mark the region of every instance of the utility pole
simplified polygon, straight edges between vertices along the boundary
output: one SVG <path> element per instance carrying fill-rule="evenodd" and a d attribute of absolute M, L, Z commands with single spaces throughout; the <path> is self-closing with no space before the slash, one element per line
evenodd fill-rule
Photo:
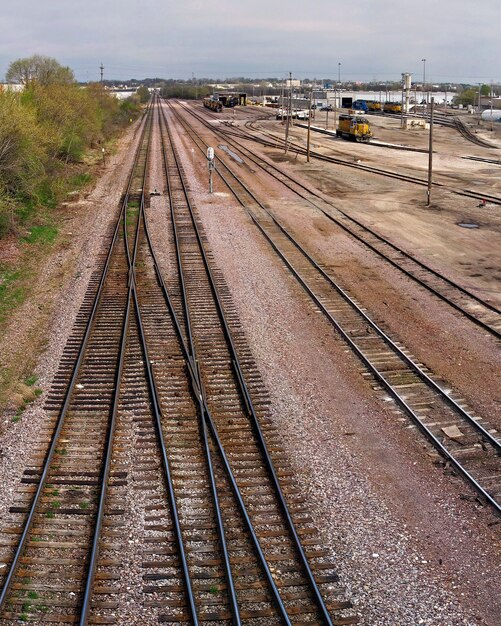
<path fill-rule="evenodd" d="M 423 92 L 423 99 L 425 99 L 427 100 L 424 95 L 425 90 L 426 78 L 426 59 L 424 58 L 422 59 L 423 65 L 423 88 L 422 86 Z"/>
<path fill-rule="evenodd" d="M 402 74 L 402 78 L 401 97 L 401 128 L 405 127 L 404 126 L 404 82 L 405 84 L 404 74 Z"/>
<path fill-rule="evenodd" d="M 104 67 L 101 61 L 100 68 L 100 80 L 101 86 L 103 83 L 103 79 Z"/>
<path fill-rule="evenodd" d="M 478 114 L 480 117 L 481 113 L 481 83 L 478 83 L 479 88 L 478 95 Z"/>
<path fill-rule="evenodd" d="M 427 202 L 426 206 L 429 207 L 431 203 L 432 174 L 432 165 L 433 143 L 433 129 L 434 107 L 434 97 L 431 98 L 430 119 L 429 146 L 428 178 L 427 197 Z"/>
<path fill-rule="evenodd" d="M 308 122 L 307 143 L 307 161 L 309 164 L 310 160 L 310 136 L 311 124 L 312 106 L 313 86 L 310 91 L 309 111 Z"/>
<path fill-rule="evenodd" d="M 338 62 L 338 79 L 339 87 L 341 84 L 341 62 Z"/>
<path fill-rule="evenodd" d="M 493 83 L 491 82 L 490 102 L 490 111 L 491 115 L 490 116 L 490 132 L 493 132 L 493 100 L 494 96 L 493 91 Z"/>
<path fill-rule="evenodd" d="M 336 130 L 337 120 L 337 89 L 335 89 L 334 106 L 334 130 Z"/>
<path fill-rule="evenodd" d="M 288 140 L 290 120 L 292 110 L 291 109 L 292 101 L 291 97 L 292 85 L 292 72 L 289 73 L 290 79 L 290 87 L 288 99 L 287 116 L 286 120 L 285 133 L 285 154 L 288 150 Z"/>

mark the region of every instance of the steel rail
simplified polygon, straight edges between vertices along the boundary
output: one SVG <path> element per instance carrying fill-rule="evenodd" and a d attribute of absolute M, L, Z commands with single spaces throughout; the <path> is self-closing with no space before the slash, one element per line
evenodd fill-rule
<path fill-rule="evenodd" d="M 310 156 L 326 162 L 330 162 L 339 165 L 357 169 L 386 177 L 404 181 L 422 186 L 427 186 L 427 180 L 410 175 L 390 171 L 363 164 L 348 161 L 314 151 L 310 151 Z M 437 181 L 433 181 L 433 186 L 455 194 L 480 200 L 485 199 L 494 204 L 501 205 L 501 197 L 492 195 L 477 191 L 466 189 L 457 189 L 449 187 L 446 183 L 442 183 Z M 248 139 L 266 146 L 276 148 L 278 144 L 285 147 L 285 140 L 281 137 L 272 134 L 261 129 L 260 133 L 264 135 L 272 138 L 272 140 L 262 139 L 249 134 Z M 305 155 L 306 151 L 304 147 L 291 141 L 287 141 L 287 145 L 299 154 Z"/>
<path fill-rule="evenodd" d="M 221 172 L 217 170 L 219 175 L 262 233 L 302 286 L 366 366 L 397 403 L 411 418 L 437 449 L 491 506 L 500 514 L 501 506 L 456 459 L 424 424 L 413 410 L 400 396 L 387 381 L 330 313 L 306 283 L 299 273 L 281 251 L 262 226 L 256 216 L 241 200 Z M 261 208 L 265 211 L 278 227 L 304 255 L 329 281 L 339 294 L 347 300 L 382 337 L 390 343 L 398 353 L 415 371 L 419 375 L 433 386 L 434 390 L 465 419 L 499 452 L 501 448 L 501 443 L 480 425 L 451 398 L 408 357 L 394 344 L 378 326 L 374 324 L 353 300 L 338 286 L 330 278 L 287 232 L 270 212 L 225 164 L 218 157 L 219 161 Z M 192 128 L 191 130 L 201 142 L 205 143 Z M 203 148 L 198 147 L 203 153 Z"/>
<path fill-rule="evenodd" d="M 193 358 L 183 334 L 175 311 L 165 285 L 162 285 L 170 311 L 176 321 L 176 328 L 185 358 L 190 365 L 188 369 L 195 394 L 201 401 L 202 414 L 204 429 L 208 425 L 220 456 L 240 511 L 263 569 L 267 580 L 271 588 L 273 597 L 283 620 L 287 626 L 292 626 L 279 592 L 270 570 L 246 507 L 226 454 L 210 412 L 204 386 L 202 380 L 199 365 Z M 232 582 L 231 589 L 236 603 L 237 597 Z M 178 240 L 174 239 L 177 247 L 179 245 Z"/>
<path fill-rule="evenodd" d="M 281 169 L 275 164 L 252 152 L 250 148 L 234 142 L 233 144 L 238 150 L 247 152 L 247 157 L 264 170 L 271 169 L 290 181 L 300 188 L 331 206 L 345 218 L 371 234 L 383 243 L 391 247 L 396 251 L 417 264 L 425 270 L 433 274 L 438 278 L 443 280 L 480 304 L 494 312 L 501 314 L 501 310 L 480 298 L 473 293 L 444 276 L 409 253 L 400 248 L 365 224 L 345 212 L 329 201 L 325 200 L 319 192 L 294 179 L 291 175 Z M 330 219 L 369 247 L 371 246 L 345 225 L 307 197 L 299 195 Z M 206 125 L 210 130 L 226 137 L 227 132 L 219 131 L 211 126 L 207 126 L 202 116 L 198 115 L 185 105 L 180 105 L 184 110 Z M 391 260 L 375 248 L 374 251 L 384 258 Z M 241 135 L 243 139 L 252 140 L 252 136 Z M 297 194 L 287 183 L 280 181 Z M 405 271 L 397 265 L 396 267 Z"/>
<path fill-rule="evenodd" d="M 144 207 L 145 186 L 152 131 L 152 110 L 150 105 L 148 109 L 148 117 L 146 122 L 149 126 L 146 149 L 139 214 L 136 223 L 136 232 L 134 244 L 133 260 L 131 263 L 127 229 L 127 210 L 123 215 L 123 227 L 125 252 L 128 263 L 128 287 L 127 300 L 116 372 L 110 423 L 107 435 L 104 464 L 100 479 L 100 490 L 91 552 L 89 560 L 79 623 L 80 626 L 86 626 L 88 622 L 94 582 L 100 550 L 101 534 L 111 469 L 114 439 L 121 388 L 121 383 L 127 343 L 131 303 L 134 283 L 132 274 L 134 270 L 136 252 L 137 248 L 140 217 Z M 145 147 L 141 143 L 139 153 Z M 145 138 L 143 134 L 140 140 L 144 141 Z M 132 171 L 134 175 L 135 166 Z"/>
<path fill-rule="evenodd" d="M 139 156 L 139 149 L 136 156 L 120 211 L 118 216 L 110 245 L 87 324 L 78 353 L 62 407 L 60 411 L 49 449 L 43 463 L 43 468 L 35 494 L 33 498 L 27 518 L 7 575 L 0 593 L 0 609 L 4 604 L 13 578 L 26 543 L 47 478 L 50 466 L 58 444 L 60 435 L 65 422 L 66 417 L 83 361 L 95 318 L 106 280 L 113 251 L 118 238 L 120 226 L 125 209 L 132 182 L 132 172 Z M 145 118 L 143 118 L 140 145 L 145 129 Z"/>
<path fill-rule="evenodd" d="M 466 480 L 494 509 L 497 513 L 501 515 L 501 506 L 456 459 L 443 445 L 407 403 L 400 396 L 387 381 L 384 377 L 358 347 L 312 291 L 293 266 L 281 252 L 253 215 L 251 217 L 256 225 L 308 294 L 345 340 L 350 347 L 383 387 L 431 442 L 434 446 Z"/>
<path fill-rule="evenodd" d="M 424 382 L 433 388 L 436 393 L 480 434 L 497 452 L 501 454 L 501 443 L 481 425 L 451 397 L 409 357 L 396 345 L 393 341 L 332 278 L 294 238 L 280 221 L 257 197 L 228 166 L 220 158 L 216 157 L 221 164 L 260 208 L 265 212 L 279 229 L 321 275 L 351 306 L 373 329 Z M 235 191 L 229 182 L 218 169 L 219 175 L 244 209 L 250 214 L 252 213 Z M 192 132 L 197 135 L 200 141 L 205 144 L 202 138 L 191 128 Z"/>
<path fill-rule="evenodd" d="M 325 200 L 317 190 L 311 189 L 302 183 L 296 180 L 289 174 L 285 172 L 278 167 L 252 152 L 248 147 L 237 144 L 237 148 L 246 152 L 249 159 L 266 171 L 270 168 L 302 189 L 330 205 L 344 217 L 369 233 L 379 240 L 435 276 L 495 313 L 501 314 L 501 309 L 483 300 L 475 294 L 443 275 L 387 239 L 367 225 L 347 213 L 332 203 Z M 434 290 L 417 277 L 398 265 L 390 258 L 352 231 L 344 224 L 328 213 L 321 207 L 305 196 L 300 196 L 320 211 L 328 218 L 366 245 L 378 254 L 390 262 L 396 267 L 428 288 Z M 439 291 L 435 294 L 444 299 Z M 457 306 L 452 301 L 450 306 Z M 487 325 L 486 330 L 491 329 Z M 266 166 L 261 165 L 264 161 Z M 285 183 L 290 189 L 295 191 Z M 466 311 L 464 315 L 469 315 Z M 191 111 L 185 107 L 188 112 Z"/>
<path fill-rule="evenodd" d="M 421 278 L 403 267 L 386 254 L 355 232 L 348 226 L 331 215 L 320 206 L 309 198 L 295 190 L 292 185 L 283 181 L 279 181 L 309 203 L 327 218 L 388 262 L 397 269 L 429 291 L 473 322 L 497 338 L 501 340 L 501 332 L 480 319 Z M 501 310 L 495 306 L 483 300 L 478 296 L 427 265 L 409 253 L 400 248 L 366 225 L 329 202 L 329 204 L 345 218 L 372 235 L 383 244 L 388 246 L 414 263 L 420 268 L 442 281 L 465 296 L 473 300 L 485 308 L 501 316 Z M 230 144 L 237 149 L 246 153 L 247 158 L 269 174 L 279 179 L 276 174 L 271 173 L 269 169 L 273 170 L 300 188 L 323 201 L 327 202 L 317 191 L 309 188 L 273 164 L 255 154 L 248 148 L 230 140 Z M 188 108 L 183 106 L 184 110 L 203 122 L 203 118 L 201 118 Z M 226 132 L 221 134 L 228 140 Z M 217 134 L 219 131 L 210 127 Z"/>
<path fill-rule="evenodd" d="M 134 280 L 133 287 L 133 297 L 140 333 L 142 349 L 144 353 L 150 396 L 152 402 L 156 428 L 161 452 L 162 463 L 167 481 L 167 487 L 169 498 L 169 502 L 172 509 L 172 518 L 175 530 L 175 534 L 179 552 L 185 585 L 191 619 L 194 626 L 198 626 L 199 622 L 191 578 L 186 553 L 184 546 L 180 519 L 177 505 L 174 485 L 170 468 L 170 464 L 164 438 L 162 424 L 162 413 L 155 381 L 152 364 L 149 358 L 146 340 L 142 323 L 141 313 L 137 295 L 137 291 Z"/>
<path fill-rule="evenodd" d="M 224 310 L 215 285 L 215 281 L 205 250 L 184 181 L 181 176 L 185 196 L 191 219 L 208 277 L 210 281 L 211 290 L 216 303 L 222 326 L 233 360 L 236 376 L 258 441 L 283 514 L 311 586 L 319 609 L 326 624 L 332 626 L 332 619 L 316 582 L 305 552 L 291 516 L 263 435 L 241 367 L 237 351 L 233 341 L 232 334 L 225 317 Z M 172 144 L 173 153 L 178 163 L 178 159 L 168 125 L 167 124 L 164 111 L 164 117 L 168 134 Z M 215 427 L 211 418 L 210 422 L 215 438 L 219 441 Z"/>
<path fill-rule="evenodd" d="M 199 622 L 191 577 L 188 564 L 175 492 L 162 425 L 162 413 L 157 390 L 153 374 L 152 364 L 148 355 L 148 351 L 137 294 L 135 275 L 135 271 L 141 220 L 144 216 L 144 199 L 145 181 L 143 182 L 142 199 L 139 218 L 137 224 L 132 261 L 129 255 L 129 261 L 132 291 L 142 349 L 144 354 L 150 397 L 152 405 L 164 472 L 167 484 L 167 489 L 175 532 L 176 541 L 179 553 L 190 614 L 194 626 L 198 626 Z M 146 172 L 144 181 L 146 180 Z"/>
<path fill-rule="evenodd" d="M 217 530 L 222 550 L 226 582 L 229 590 L 231 612 L 234 626 L 241 626 L 241 618 L 226 538 L 223 518 L 209 443 L 206 423 L 204 417 L 204 399 L 201 390 L 201 380 L 196 364 L 196 353 L 194 344 L 184 279 L 182 275 L 183 267 L 178 241 L 178 237 L 173 206 L 173 200 L 165 148 L 164 136 L 160 111 L 158 110 L 159 125 L 165 177 L 168 185 L 171 214 L 180 281 L 188 342 L 186 343 L 182 334 L 180 325 L 156 258 L 149 231 L 146 214 L 143 213 L 144 228 L 157 279 L 173 319 L 176 331 L 181 338 L 182 349 L 192 382 L 192 388 L 199 404 L 199 428 L 202 439 L 203 447 L 209 473 L 210 488 L 216 517 Z M 198 387 L 193 383 L 197 380 Z"/>

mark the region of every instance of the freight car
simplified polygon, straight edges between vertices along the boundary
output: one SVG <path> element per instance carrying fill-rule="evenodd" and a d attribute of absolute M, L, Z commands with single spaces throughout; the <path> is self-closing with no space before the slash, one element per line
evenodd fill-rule
<path fill-rule="evenodd" d="M 221 112 L 223 107 L 223 104 L 218 100 L 209 97 L 203 99 L 203 106 L 216 112 Z"/>
<path fill-rule="evenodd" d="M 402 106 L 400 102 L 384 102 L 383 112 L 388 113 L 400 114 L 402 111 Z"/>
<path fill-rule="evenodd" d="M 362 142 L 368 142 L 372 136 L 369 121 L 365 118 L 349 115 L 341 114 L 339 117 L 339 125 L 336 131 L 336 136 L 355 141 Z"/>

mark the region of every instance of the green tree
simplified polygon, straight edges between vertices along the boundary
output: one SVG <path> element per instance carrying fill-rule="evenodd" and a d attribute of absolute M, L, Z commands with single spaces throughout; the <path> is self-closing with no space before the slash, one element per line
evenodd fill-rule
<path fill-rule="evenodd" d="M 469 88 L 464 90 L 460 93 L 454 97 L 454 104 L 466 106 L 475 104 L 478 98 L 477 94 L 478 92 L 473 88 Z"/>
<path fill-rule="evenodd" d="M 484 96 L 490 96 L 491 92 L 491 87 L 488 85 L 483 84 L 481 88 L 481 95 Z"/>
<path fill-rule="evenodd" d="M 55 83 L 68 84 L 75 81 L 74 74 L 70 68 L 62 66 L 54 59 L 46 56 L 34 55 L 33 56 L 16 60 L 11 63 L 7 71 L 6 76 L 7 82 L 14 82 L 26 85 L 34 81 L 38 82 L 39 84 L 46 85 Z"/>
<path fill-rule="evenodd" d="M 12 64 L 11 79 L 15 72 L 24 71 L 25 87 L 21 93 L 0 90 L 0 238 L 8 232 L 18 232 L 20 226 L 26 228 L 49 219 L 50 211 L 74 183 L 74 176 L 87 173 L 84 157 L 89 148 L 97 147 L 140 114 L 141 109 L 137 95 L 126 101 L 119 101 L 98 84 L 82 87 L 74 81 L 72 72 L 55 61 L 44 65 L 46 72 L 33 73 L 34 64 L 26 63 L 35 57 Z"/>
<path fill-rule="evenodd" d="M 143 85 L 137 89 L 136 94 L 138 97 L 140 102 L 143 104 L 149 101 L 150 97 L 150 93 L 147 87 Z"/>

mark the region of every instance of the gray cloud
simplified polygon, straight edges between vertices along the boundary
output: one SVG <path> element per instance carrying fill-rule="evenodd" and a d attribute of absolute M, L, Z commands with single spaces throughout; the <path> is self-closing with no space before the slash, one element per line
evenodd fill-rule
<path fill-rule="evenodd" d="M 282 75 L 291 70 L 295 74 L 321 77 L 336 76 L 340 61 L 343 77 L 355 80 L 397 78 L 402 71 L 414 72 L 418 80 L 422 75 L 422 58 L 427 58 L 427 75 L 430 80 L 501 82 L 501 40 L 499 29 L 501 6 L 498 0 L 485 0 L 476 3 L 471 0 L 420 0 L 398 4 L 387 0 L 347 2 L 290 0 L 286 3 L 273 3 L 268 0 L 241 2 L 234 0 L 175 0 L 110 1 L 86 0 L 40 2 L 33 0 L 21 0 L 0 9 L 2 36 L 0 40 L 0 74 L 4 74 L 11 60 L 36 53 L 52 56 L 73 68 L 80 79 L 98 79 L 100 61 L 104 63 L 106 76 L 112 78 L 142 77 L 155 75 L 168 77 L 211 76 L 249 75 L 258 77 Z"/>

